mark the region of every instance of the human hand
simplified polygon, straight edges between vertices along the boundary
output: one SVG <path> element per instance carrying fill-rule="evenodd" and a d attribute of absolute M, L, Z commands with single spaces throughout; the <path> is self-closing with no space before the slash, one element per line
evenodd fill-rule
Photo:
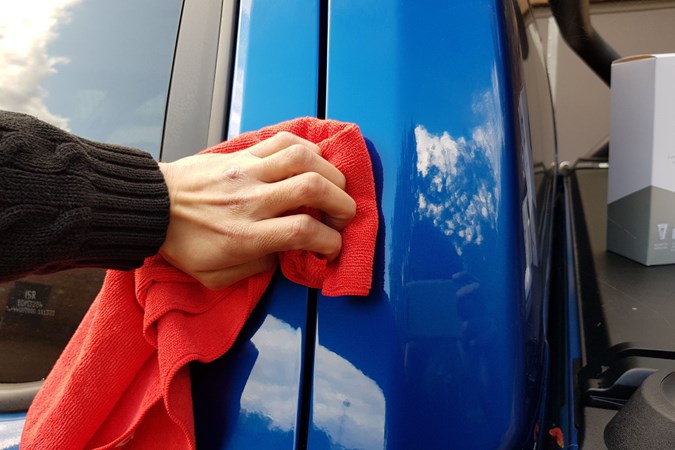
<path fill-rule="evenodd" d="M 346 181 L 344 175 L 322 157 L 318 146 L 290 133 L 282 132 L 245 150 L 228 154 L 205 154 L 192 156 L 170 163 L 159 163 L 168 187 L 170 199 L 170 220 L 166 239 L 159 252 L 170 263 L 192 276 L 211 289 L 223 288 L 249 276 L 274 268 L 278 252 L 289 250 L 306 250 L 320 254 L 330 261 L 339 254 L 342 245 L 340 231 L 351 221 L 356 211 L 356 203 L 344 190 Z M 289 214 L 301 207 L 312 207 L 323 212 L 324 221 L 319 221 L 306 214 Z"/>

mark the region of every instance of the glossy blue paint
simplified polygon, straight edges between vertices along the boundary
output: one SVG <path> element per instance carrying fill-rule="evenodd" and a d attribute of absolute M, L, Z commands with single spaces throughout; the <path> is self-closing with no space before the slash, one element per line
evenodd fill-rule
<path fill-rule="evenodd" d="M 275 0 L 241 0 L 228 136 L 233 137 L 245 131 L 253 130 L 285 120 L 303 116 L 315 116 L 317 107 L 318 42 L 318 0 L 292 0 L 280 2 Z"/>
<path fill-rule="evenodd" d="M 382 213 L 373 292 L 368 298 L 319 298 L 318 333 L 309 449 L 335 448 L 394 449 L 470 448 L 475 449 L 517 448 L 530 441 L 533 421 L 524 399 L 541 393 L 531 391 L 528 381 L 527 352 L 542 352 L 526 344 L 528 302 L 541 302 L 542 287 L 526 279 L 526 244 L 536 253 L 537 239 L 529 239 L 528 233 L 537 232 L 527 210 L 530 197 L 521 151 L 531 152 L 519 119 L 526 120 L 526 108 L 516 107 L 521 88 L 511 74 L 511 55 L 505 35 L 505 11 L 501 1 L 487 0 L 437 2 L 429 0 L 415 2 L 342 0 L 330 2 L 329 27 L 327 117 L 358 123 L 373 154 Z M 537 269 L 529 277 L 542 277 Z"/>
<path fill-rule="evenodd" d="M 578 448 L 579 440 L 579 435 L 576 424 L 583 419 L 576 417 L 576 401 L 577 390 L 575 386 L 577 382 L 577 371 L 574 363 L 582 360 L 581 346 L 578 293 L 575 275 L 575 263 L 572 230 L 571 216 L 568 212 L 564 217 L 565 223 L 566 260 L 567 286 L 566 304 L 568 325 L 567 334 L 565 373 L 562 378 L 564 385 L 556 387 L 563 390 L 565 401 L 558 412 L 560 420 L 559 426 L 563 432 L 565 445 L 569 448 Z M 565 189 L 565 200 L 568 209 L 571 203 L 569 190 Z"/>
<path fill-rule="evenodd" d="M 191 372 L 197 448 L 220 449 L 241 449 L 258 448 L 293 449 L 296 436 L 296 424 L 302 357 L 302 341 L 306 317 L 306 289 L 290 282 L 278 274 L 245 326 L 233 347 L 223 357 L 209 364 L 192 364 Z"/>
<path fill-rule="evenodd" d="M 191 369 L 197 443 L 199 448 L 220 449 L 242 449 L 257 448 L 292 449 L 297 441 L 297 426 L 307 305 L 308 290 L 277 275 L 232 349 L 220 359 L 210 364 L 195 364 Z M 292 0 L 281 2 L 273 0 L 241 0 L 239 26 L 228 137 L 299 116 L 315 116 L 317 105 L 318 47 L 318 0 Z"/>

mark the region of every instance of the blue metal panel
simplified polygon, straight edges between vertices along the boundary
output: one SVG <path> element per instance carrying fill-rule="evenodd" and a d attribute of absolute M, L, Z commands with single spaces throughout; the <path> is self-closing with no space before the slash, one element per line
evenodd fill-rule
<path fill-rule="evenodd" d="M 318 333 L 309 447 L 374 449 L 447 448 L 495 449 L 521 447 L 532 419 L 525 416 L 527 373 L 525 365 L 526 302 L 530 286 L 525 277 L 526 261 L 523 217 L 527 217 L 524 172 L 520 170 L 521 146 L 514 95 L 503 22 L 505 11 L 498 0 L 404 1 L 337 0 L 329 3 L 327 117 L 359 123 L 373 156 L 382 213 L 372 294 L 367 298 L 319 298 Z"/>
<path fill-rule="evenodd" d="M 198 447 L 214 449 L 293 448 L 297 439 L 297 422 L 303 354 L 302 346 L 305 330 L 308 290 L 277 276 L 232 350 L 216 362 L 205 365 L 194 365 L 192 372 L 195 423 Z M 241 0 L 229 130 L 229 137 L 299 116 L 315 116 L 317 107 L 318 47 L 319 30 L 318 0 Z"/>
<path fill-rule="evenodd" d="M 285 120 L 303 116 L 315 116 L 317 107 L 318 41 L 318 0 L 241 0 L 240 14 L 228 137 L 235 136 L 245 131 L 253 130 Z"/>
<path fill-rule="evenodd" d="M 246 324 L 234 346 L 223 357 L 209 364 L 192 364 L 191 372 L 196 434 L 198 448 L 219 449 L 250 449 L 254 448 L 289 449 L 294 448 L 301 367 L 301 351 L 306 315 L 307 289 L 290 282 L 280 275 L 275 277 L 271 286 Z"/>
<path fill-rule="evenodd" d="M 571 199 L 570 182 L 567 181 L 564 188 L 565 215 L 564 219 L 565 263 L 567 267 L 564 272 L 568 275 L 565 280 L 566 284 L 565 306 L 567 317 L 566 344 L 564 357 L 566 365 L 562 379 L 562 386 L 555 387 L 563 390 L 565 400 L 561 406 L 560 411 L 556 411 L 560 421 L 559 425 L 563 434 L 563 442 L 567 448 L 578 448 L 579 434 L 577 430 L 577 424 L 583 419 L 576 417 L 575 398 L 578 394 L 576 387 L 577 381 L 577 368 L 575 368 L 575 361 L 581 361 L 581 343 L 580 334 L 581 326 L 579 318 L 579 302 L 576 275 L 578 269 L 574 267 L 576 262 L 574 243 L 572 217 L 569 212 L 574 204 Z"/>

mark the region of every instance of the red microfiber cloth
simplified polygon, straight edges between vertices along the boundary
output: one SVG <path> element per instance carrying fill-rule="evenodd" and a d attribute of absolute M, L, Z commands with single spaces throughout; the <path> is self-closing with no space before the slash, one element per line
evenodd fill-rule
<path fill-rule="evenodd" d="M 232 345 L 243 325 L 270 282 L 274 271 L 258 274 L 219 291 L 211 291 L 184 273 L 171 266 L 158 255 L 146 260 L 144 266 L 132 272 L 109 271 L 99 294 L 36 397 L 28 413 L 21 442 L 21 450 L 112 448 L 117 447 L 140 449 L 196 449 L 188 362 L 195 361 L 209 362 L 223 355 Z M 342 171 L 347 180 L 346 190 L 357 203 L 356 218 L 342 231 L 343 247 L 339 258 L 330 264 L 308 252 L 296 251 L 283 253 L 280 257 L 281 270 L 291 280 L 313 288 L 321 288 L 325 296 L 367 295 L 370 288 L 378 218 L 371 162 L 363 139 L 357 126 L 334 121 L 302 118 L 243 135 L 204 151 L 211 153 L 240 151 L 268 138 L 281 131 L 287 131 L 318 144 L 324 157 Z"/>

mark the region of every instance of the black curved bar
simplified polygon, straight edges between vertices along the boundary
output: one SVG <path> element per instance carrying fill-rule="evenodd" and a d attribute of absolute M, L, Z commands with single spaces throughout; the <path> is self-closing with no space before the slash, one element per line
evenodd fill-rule
<path fill-rule="evenodd" d="M 621 56 L 596 32 L 591 23 L 590 16 L 590 0 L 549 0 L 550 6 L 559 28 L 564 39 L 575 52 L 609 87 L 610 83 L 611 67 L 612 62 Z"/>

